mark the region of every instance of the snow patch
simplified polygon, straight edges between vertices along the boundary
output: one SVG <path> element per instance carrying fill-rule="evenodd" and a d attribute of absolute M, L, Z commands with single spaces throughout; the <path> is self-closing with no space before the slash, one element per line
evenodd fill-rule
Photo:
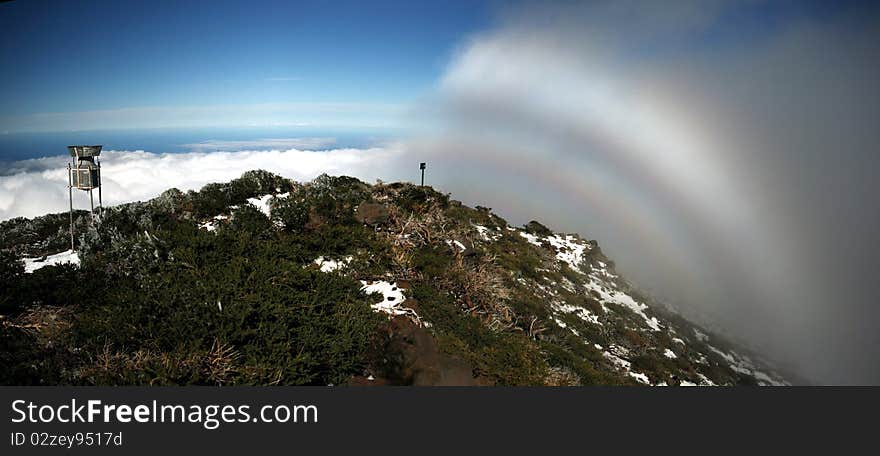
<path fill-rule="evenodd" d="M 644 312 L 648 307 L 647 305 L 638 303 L 635 299 L 625 293 L 618 291 L 608 291 L 593 279 L 584 284 L 589 289 L 598 293 L 604 302 L 609 302 L 624 306 L 630 309 L 635 313 L 641 316 L 649 327 L 655 331 L 660 331 L 660 326 L 659 320 L 655 317 L 648 317 Z"/>
<path fill-rule="evenodd" d="M 676 359 L 677 357 L 677 355 L 671 350 L 667 348 L 664 352 L 664 356 L 670 359 Z"/>
<path fill-rule="evenodd" d="M 367 294 L 378 293 L 383 296 L 383 300 L 370 306 L 374 311 L 388 314 L 389 316 L 406 315 L 413 319 L 417 324 L 421 324 L 419 317 L 414 310 L 401 306 L 406 299 L 402 291 L 396 284 L 385 281 L 362 281 L 362 290 Z"/>
<path fill-rule="evenodd" d="M 574 314 L 582 320 L 594 324 L 600 325 L 603 324 L 599 321 L 599 317 L 586 308 L 563 303 L 554 302 L 550 304 L 555 311 Z"/>
<path fill-rule="evenodd" d="M 465 251 L 467 247 L 464 244 L 457 240 L 446 240 L 445 242 L 451 247 L 455 246 L 456 247 L 461 251 Z"/>
<path fill-rule="evenodd" d="M 540 238 L 529 233 L 519 231 L 519 235 L 526 239 L 528 242 L 536 246 L 541 247 L 542 247 L 542 245 L 540 241 Z"/>
<path fill-rule="evenodd" d="M 72 250 L 67 250 L 67 251 L 52 255 L 46 256 L 45 259 L 41 258 L 23 258 L 25 269 L 25 273 L 32 273 L 37 270 L 47 266 L 51 266 L 63 264 L 70 264 L 78 266 L 81 263 L 77 253 Z"/>
<path fill-rule="evenodd" d="M 645 384 L 650 385 L 650 381 L 646 374 L 635 372 L 629 371 L 628 375 L 634 378 L 641 383 Z"/>
<path fill-rule="evenodd" d="M 353 258 L 352 256 L 348 256 L 343 258 L 339 260 L 334 260 L 320 256 L 313 261 L 313 263 L 319 266 L 321 272 L 329 273 L 343 268 L 349 265 Z"/>
<path fill-rule="evenodd" d="M 700 377 L 701 381 L 701 385 L 710 386 L 717 386 L 716 384 L 707 377 L 701 373 L 696 374 Z"/>
<path fill-rule="evenodd" d="M 555 323 L 559 326 L 564 329 L 568 329 L 576 336 L 580 337 L 579 333 L 576 329 L 572 328 L 568 328 L 567 324 L 561 320 L 555 317 L 552 317 Z"/>
<path fill-rule="evenodd" d="M 221 221 L 228 219 L 230 217 L 223 215 L 217 215 L 211 219 L 199 225 L 199 229 L 204 229 L 210 232 L 215 231 L 219 225 Z"/>
<path fill-rule="evenodd" d="M 747 357 L 741 356 L 734 353 L 730 354 L 716 348 L 716 347 L 706 344 L 709 349 L 725 359 L 731 369 L 739 373 L 751 376 L 758 380 L 758 384 L 762 386 L 770 385 L 775 386 L 785 386 L 787 383 L 774 378 L 764 372 L 760 371 Z"/>
<path fill-rule="evenodd" d="M 617 355 L 613 354 L 608 351 L 604 351 L 602 356 L 610 361 L 616 366 L 628 372 L 631 366 L 631 363 Z"/>
<path fill-rule="evenodd" d="M 556 257 L 557 259 L 569 265 L 574 271 L 582 272 L 579 266 L 583 263 L 584 253 L 588 247 L 578 242 L 577 238 L 571 235 L 562 236 L 558 235 L 554 235 L 544 238 L 557 250 Z"/>
<path fill-rule="evenodd" d="M 583 273 L 580 267 L 583 261 L 585 252 L 589 247 L 582 243 L 573 235 L 561 235 L 555 234 L 542 238 L 526 232 L 519 231 L 519 235 L 526 239 L 529 243 L 542 248 L 545 241 L 555 248 L 557 259 L 567 264 L 574 270 Z"/>
<path fill-rule="evenodd" d="M 256 207 L 267 216 L 271 218 L 271 206 L 270 201 L 274 198 L 284 198 L 290 195 L 287 193 L 275 195 L 271 194 L 264 195 L 256 198 L 250 198 L 246 201 Z"/>
<path fill-rule="evenodd" d="M 478 233 L 481 239 L 485 241 L 497 241 L 502 235 L 499 233 L 492 233 L 490 229 L 484 226 L 473 224 Z"/>

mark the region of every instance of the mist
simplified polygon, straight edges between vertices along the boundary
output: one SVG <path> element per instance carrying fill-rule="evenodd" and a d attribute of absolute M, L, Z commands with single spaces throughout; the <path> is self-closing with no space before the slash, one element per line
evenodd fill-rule
<path fill-rule="evenodd" d="M 586 5 L 546 4 L 522 6 L 508 10 L 497 29 L 470 38 L 454 56 L 433 97 L 422 104 L 417 113 L 432 120 L 408 152 L 430 162 L 431 181 L 466 201 L 485 204 L 518 223 L 537 218 L 558 231 L 577 232 L 597 240 L 628 278 L 689 316 L 749 346 L 812 383 L 880 383 L 880 301 L 870 279 L 880 268 L 880 211 L 874 199 L 880 189 L 875 179 L 880 105 L 878 56 L 880 29 L 877 11 L 844 10 L 826 14 L 797 9 L 781 14 L 775 25 L 759 32 L 730 30 L 730 16 L 761 13 L 765 4 L 716 2 L 599 2 Z"/>

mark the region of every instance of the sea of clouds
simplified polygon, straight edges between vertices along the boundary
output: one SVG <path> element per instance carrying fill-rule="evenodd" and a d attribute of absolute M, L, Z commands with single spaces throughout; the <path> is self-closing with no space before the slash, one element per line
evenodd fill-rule
<path fill-rule="evenodd" d="M 251 150 L 228 152 L 199 152 L 157 154 L 144 151 L 107 151 L 102 154 L 103 203 L 108 206 L 127 202 L 148 200 L 173 187 L 183 191 L 197 190 L 208 183 L 230 181 L 248 170 L 261 169 L 300 181 L 310 180 L 323 173 L 335 175 L 350 175 L 370 182 L 380 178 L 388 179 L 401 176 L 402 147 L 393 145 L 364 149 L 299 150 Z M 56 156 L 12 163 L 7 175 L 0 176 L 0 221 L 18 217 L 32 217 L 66 211 L 69 206 L 67 164 L 71 158 L 67 156 Z M 88 192 L 75 191 L 74 205 L 78 208 L 89 208 Z"/>

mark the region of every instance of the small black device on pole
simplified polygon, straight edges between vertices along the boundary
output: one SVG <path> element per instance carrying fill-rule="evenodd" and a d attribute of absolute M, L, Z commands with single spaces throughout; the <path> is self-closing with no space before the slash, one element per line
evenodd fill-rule
<path fill-rule="evenodd" d="M 421 176 L 421 186 L 424 186 L 424 178 L 426 166 L 426 164 L 425 162 L 421 162 L 420 164 Z"/>

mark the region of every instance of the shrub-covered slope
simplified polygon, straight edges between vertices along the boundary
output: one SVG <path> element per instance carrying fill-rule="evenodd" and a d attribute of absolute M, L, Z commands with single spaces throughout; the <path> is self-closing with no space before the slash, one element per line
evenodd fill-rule
<path fill-rule="evenodd" d="M 470 208 L 430 188 L 401 183 L 369 185 L 353 178 L 325 176 L 300 184 L 259 170 L 228 183 L 207 185 L 198 192 L 168 191 L 152 201 L 109 207 L 93 221 L 88 213 L 76 213 L 77 253 L 68 252 L 67 213 L 0 223 L 0 384 L 343 384 L 584 385 L 594 384 L 685 385 L 780 384 L 784 380 L 722 340 L 649 302 L 620 277 L 596 243 L 576 235 L 554 233 L 536 221 L 516 228 L 484 207 Z"/>

